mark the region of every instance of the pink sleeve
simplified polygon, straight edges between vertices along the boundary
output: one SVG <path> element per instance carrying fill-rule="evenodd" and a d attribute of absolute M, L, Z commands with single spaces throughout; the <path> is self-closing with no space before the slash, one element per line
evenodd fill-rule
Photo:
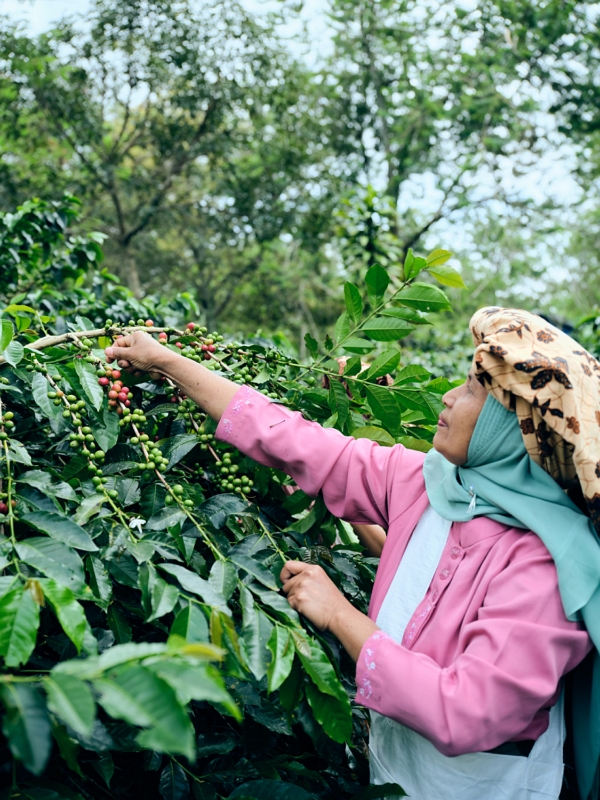
<path fill-rule="evenodd" d="M 531 723 L 536 713 L 554 703 L 560 678 L 579 663 L 591 647 L 588 634 L 582 627 L 566 619 L 558 592 L 555 567 L 549 556 L 540 553 L 540 548 L 528 544 L 524 539 L 520 557 L 513 561 L 492 580 L 476 620 L 462 627 L 459 644 L 460 655 L 444 669 L 427 655 L 407 649 L 382 631 L 373 633 L 362 647 L 357 664 L 358 702 L 413 729 L 428 739 L 445 755 L 452 756 L 491 749 L 507 741 L 518 740 Z"/>
<path fill-rule="evenodd" d="M 388 448 L 365 439 L 355 439 L 307 420 L 299 412 L 293 412 L 248 387 L 242 387 L 236 394 L 223 414 L 216 433 L 217 438 L 230 443 L 261 464 L 282 470 L 289 474 L 308 495 L 315 496 L 322 492 L 325 503 L 333 514 L 350 522 L 385 525 L 413 502 L 422 490 L 422 474 L 423 454 L 405 449 L 400 445 Z M 393 508 L 390 508 L 390 495 L 393 495 Z"/>

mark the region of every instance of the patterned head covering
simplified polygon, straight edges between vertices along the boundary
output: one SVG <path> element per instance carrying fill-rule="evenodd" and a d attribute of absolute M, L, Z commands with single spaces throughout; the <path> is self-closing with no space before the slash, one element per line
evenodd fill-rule
<path fill-rule="evenodd" d="M 543 318 L 522 310 L 490 307 L 481 309 L 472 316 L 470 326 L 475 346 L 474 369 L 490 393 L 508 409 L 516 411 L 526 448 L 531 458 L 547 472 L 564 488 L 580 487 L 596 531 L 600 534 L 600 363 L 569 336 L 548 323 Z"/>

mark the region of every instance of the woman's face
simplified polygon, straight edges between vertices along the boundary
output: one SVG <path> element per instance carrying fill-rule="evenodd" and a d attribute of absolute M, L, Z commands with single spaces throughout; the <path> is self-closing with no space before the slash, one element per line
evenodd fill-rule
<path fill-rule="evenodd" d="M 463 465 L 467 460 L 468 450 L 470 441 L 479 415 L 489 394 L 476 378 L 471 369 L 464 384 L 446 393 L 442 399 L 445 409 L 440 415 L 437 430 L 433 440 L 433 445 L 447 460 L 456 465 Z"/>

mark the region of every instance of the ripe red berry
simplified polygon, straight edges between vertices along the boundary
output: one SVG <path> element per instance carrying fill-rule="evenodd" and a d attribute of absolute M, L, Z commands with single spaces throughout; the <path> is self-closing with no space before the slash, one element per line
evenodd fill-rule
<path fill-rule="evenodd" d="M 211 356 L 209 352 L 205 352 L 204 355 L 204 359 L 206 360 L 210 360 L 211 358 Z"/>
<path fill-rule="evenodd" d="M 114 390 L 109 391 L 108 396 L 111 400 L 116 400 L 118 397 L 118 392 L 113 389 Z"/>
<path fill-rule="evenodd" d="M 4 515 L 8 513 L 8 507 L 4 502 L 0 502 L 0 514 Z"/>
<path fill-rule="evenodd" d="M 187 326 L 188 330 L 193 331 L 195 328 L 195 323 L 191 322 L 187 324 Z"/>
<path fill-rule="evenodd" d="M 123 413 L 123 409 L 119 406 L 117 406 L 116 409 L 117 414 L 122 415 Z"/>
<path fill-rule="evenodd" d="M 172 396 L 170 399 L 171 404 L 172 403 L 176 403 L 177 401 L 177 400 L 176 396 Z"/>
<path fill-rule="evenodd" d="M 122 385 L 119 391 L 122 393 L 128 394 L 130 390 L 128 387 Z"/>
<path fill-rule="evenodd" d="M 204 344 L 202 344 L 200 349 L 204 352 L 208 350 L 208 345 Z"/>
<path fill-rule="evenodd" d="M 175 346 L 181 349 L 182 347 L 183 349 L 183 344 L 181 342 L 177 342 L 176 341 Z"/>
<path fill-rule="evenodd" d="M 113 408 L 117 406 L 117 400 L 115 399 L 109 399 L 108 401 L 108 405 Z"/>
<path fill-rule="evenodd" d="M 216 347 L 214 344 L 211 344 L 207 346 L 208 351 L 212 353 L 213 352 L 215 352 L 217 348 Z"/>
<path fill-rule="evenodd" d="M 122 392 L 119 392 L 118 396 L 118 400 L 123 403 L 128 399 L 127 394 Z"/>
<path fill-rule="evenodd" d="M 117 379 L 121 377 L 121 373 L 120 370 L 115 369 L 113 370 L 112 370 L 111 374 L 114 379 Z"/>
<path fill-rule="evenodd" d="M 102 386 L 107 386 L 109 383 L 109 379 L 106 377 L 101 377 L 100 379 L 99 377 L 98 383 Z"/>
<path fill-rule="evenodd" d="M 112 386 L 111 388 L 118 392 L 122 390 L 122 382 L 120 381 L 115 381 Z"/>
<path fill-rule="evenodd" d="M 145 323 L 146 327 L 150 327 L 154 326 L 154 321 L 150 319 L 149 319 L 145 321 Z"/>
<path fill-rule="evenodd" d="M 168 337 L 166 331 L 165 333 L 164 331 L 159 333 L 159 340 L 163 341 L 167 341 Z"/>
<path fill-rule="evenodd" d="M 124 403 L 126 407 L 129 407 L 131 404 L 131 402 L 128 398 Z"/>

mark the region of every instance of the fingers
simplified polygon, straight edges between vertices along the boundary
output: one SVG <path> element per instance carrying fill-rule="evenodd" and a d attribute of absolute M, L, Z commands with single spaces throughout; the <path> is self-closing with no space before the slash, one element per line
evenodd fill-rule
<path fill-rule="evenodd" d="M 280 580 L 284 584 L 294 576 L 303 572 L 312 567 L 313 565 L 298 561 L 287 561 L 280 574 Z"/>

